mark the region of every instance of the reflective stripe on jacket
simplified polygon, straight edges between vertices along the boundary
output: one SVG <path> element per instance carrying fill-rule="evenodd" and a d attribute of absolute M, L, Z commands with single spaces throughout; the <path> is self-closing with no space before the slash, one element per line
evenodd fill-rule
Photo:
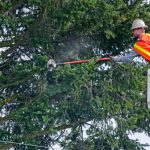
<path fill-rule="evenodd" d="M 141 55 L 143 57 L 150 63 L 150 34 L 146 33 L 145 33 L 141 35 L 139 39 L 134 45 L 133 47 L 135 51 Z"/>

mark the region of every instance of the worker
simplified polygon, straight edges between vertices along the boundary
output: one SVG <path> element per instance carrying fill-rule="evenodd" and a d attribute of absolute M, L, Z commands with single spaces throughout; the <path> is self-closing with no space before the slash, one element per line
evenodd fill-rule
<path fill-rule="evenodd" d="M 115 61 L 126 62 L 132 61 L 135 57 L 140 56 L 141 56 L 147 61 L 150 63 L 150 34 L 146 33 L 145 34 L 145 29 L 149 27 L 144 23 L 144 21 L 140 19 L 135 19 L 132 24 L 131 30 L 133 34 L 134 39 L 136 39 L 136 42 L 134 44 L 132 49 L 133 49 L 130 53 L 123 56 L 114 56 L 116 57 L 111 56 L 111 59 Z"/>

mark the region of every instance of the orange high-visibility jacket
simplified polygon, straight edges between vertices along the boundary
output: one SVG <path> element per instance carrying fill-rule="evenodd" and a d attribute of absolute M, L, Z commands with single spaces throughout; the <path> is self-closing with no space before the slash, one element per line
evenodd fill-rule
<path fill-rule="evenodd" d="M 141 35 L 139 39 L 134 45 L 133 47 L 136 52 L 138 53 L 150 63 L 150 34 L 146 33 L 145 33 Z"/>

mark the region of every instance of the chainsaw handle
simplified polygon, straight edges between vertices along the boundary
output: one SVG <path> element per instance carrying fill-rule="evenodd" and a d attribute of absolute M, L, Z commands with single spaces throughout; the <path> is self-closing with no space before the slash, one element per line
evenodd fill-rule
<path fill-rule="evenodd" d="M 76 64 L 89 62 L 91 60 L 74 60 L 76 61 L 71 61 L 58 63 L 56 63 L 61 65 L 62 64 L 66 65 L 67 64 Z M 106 61 L 110 60 L 110 58 L 98 58 L 98 61 Z"/>

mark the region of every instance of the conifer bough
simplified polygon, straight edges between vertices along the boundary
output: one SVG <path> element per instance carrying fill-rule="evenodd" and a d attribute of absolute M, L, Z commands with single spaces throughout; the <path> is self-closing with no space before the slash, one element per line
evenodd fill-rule
<path fill-rule="evenodd" d="M 71 65 L 75 64 L 86 63 L 90 61 L 91 60 L 76 60 L 72 61 L 62 62 L 56 63 L 54 59 L 50 59 L 47 64 L 47 67 L 48 71 L 54 71 L 52 70 L 58 66 L 56 65 L 62 65 L 73 64 Z M 106 61 L 111 59 L 109 58 L 99 58 L 96 60 L 101 61 Z"/>

